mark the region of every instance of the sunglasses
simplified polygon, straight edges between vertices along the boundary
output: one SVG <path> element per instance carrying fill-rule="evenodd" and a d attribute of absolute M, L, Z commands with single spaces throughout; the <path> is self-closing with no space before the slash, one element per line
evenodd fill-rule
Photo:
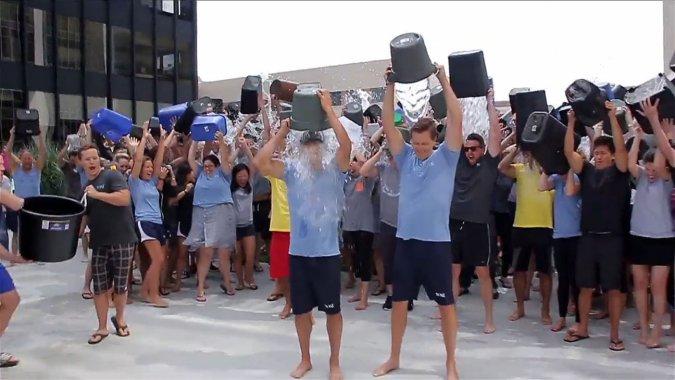
<path fill-rule="evenodd" d="M 474 152 L 481 148 L 478 146 L 473 146 L 471 147 L 465 147 L 463 148 L 464 152 Z"/>

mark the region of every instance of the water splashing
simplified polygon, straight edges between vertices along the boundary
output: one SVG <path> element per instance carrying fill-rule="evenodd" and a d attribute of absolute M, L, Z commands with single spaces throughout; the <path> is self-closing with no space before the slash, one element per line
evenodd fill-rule
<path fill-rule="evenodd" d="M 462 123 L 463 127 L 463 133 L 465 137 L 472 133 L 477 133 L 487 140 L 489 132 L 489 117 L 487 109 L 487 101 L 486 97 L 476 97 L 472 98 L 463 98 L 459 99 L 463 115 Z"/>
<path fill-rule="evenodd" d="M 404 111 L 404 115 L 409 125 L 413 125 L 418 120 L 427 114 L 429 106 L 429 101 L 431 94 L 428 78 L 411 84 L 397 83 L 395 85 L 395 91 L 397 100 L 400 102 Z"/>

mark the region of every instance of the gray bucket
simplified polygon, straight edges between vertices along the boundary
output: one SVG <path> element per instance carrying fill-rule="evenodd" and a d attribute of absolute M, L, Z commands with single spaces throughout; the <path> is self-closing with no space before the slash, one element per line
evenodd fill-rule
<path fill-rule="evenodd" d="M 310 87 L 300 87 L 295 90 L 293 96 L 291 122 L 291 128 L 300 131 L 322 131 L 330 128 L 328 122 L 326 113 L 322 109 L 320 101 L 317 95 L 317 89 Z"/>
<path fill-rule="evenodd" d="M 413 83 L 418 82 L 432 75 L 437 69 L 430 59 L 422 36 L 416 33 L 405 33 L 394 38 L 390 43 L 390 51 L 394 82 L 401 83 Z"/>

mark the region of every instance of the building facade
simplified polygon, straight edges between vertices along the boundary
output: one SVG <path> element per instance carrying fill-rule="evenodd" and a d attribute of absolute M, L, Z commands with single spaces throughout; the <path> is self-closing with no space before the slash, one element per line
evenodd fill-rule
<path fill-rule="evenodd" d="M 196 0 L 0 0 L 0 140 L 7 141 L 16 108 L 33 108 L 39 111 L 41 129 L 48 130 L 53 140 L 63 140 L 67 134 L 75 133 L 81 121 L 88 119 L 98 108 L 107 107 L 130 117 L 138 124 L 157 113 L 158 108 L 193 99 L 197 96 Z"/>

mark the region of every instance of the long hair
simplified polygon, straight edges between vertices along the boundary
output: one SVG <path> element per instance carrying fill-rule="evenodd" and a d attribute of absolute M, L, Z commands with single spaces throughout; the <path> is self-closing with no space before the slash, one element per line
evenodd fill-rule
<path fill-rule="evenodd" d="M 185 187 L 187 184 L 187 178 L 190 173 L 192 170 L 188 163 L 182 163 L 177 167 L 176 172 L 175 172 L 177 185 L 180 187 Z"/>
<path fill-rule="evenodd" d="M 234 193 L 237 189 L 242 188 L 248 195 L 252 190 L 250 183 L 251 182 L 250 171 L 247 165 L 242 163 L 239 163 L 233 167 L 232 171 L 231 188 L 231 192 Z M 237 184 L 236 178 L 237 174 L 245 169 L 249 176 L 249 180 L 246 185 L 242 187 Z"/>

